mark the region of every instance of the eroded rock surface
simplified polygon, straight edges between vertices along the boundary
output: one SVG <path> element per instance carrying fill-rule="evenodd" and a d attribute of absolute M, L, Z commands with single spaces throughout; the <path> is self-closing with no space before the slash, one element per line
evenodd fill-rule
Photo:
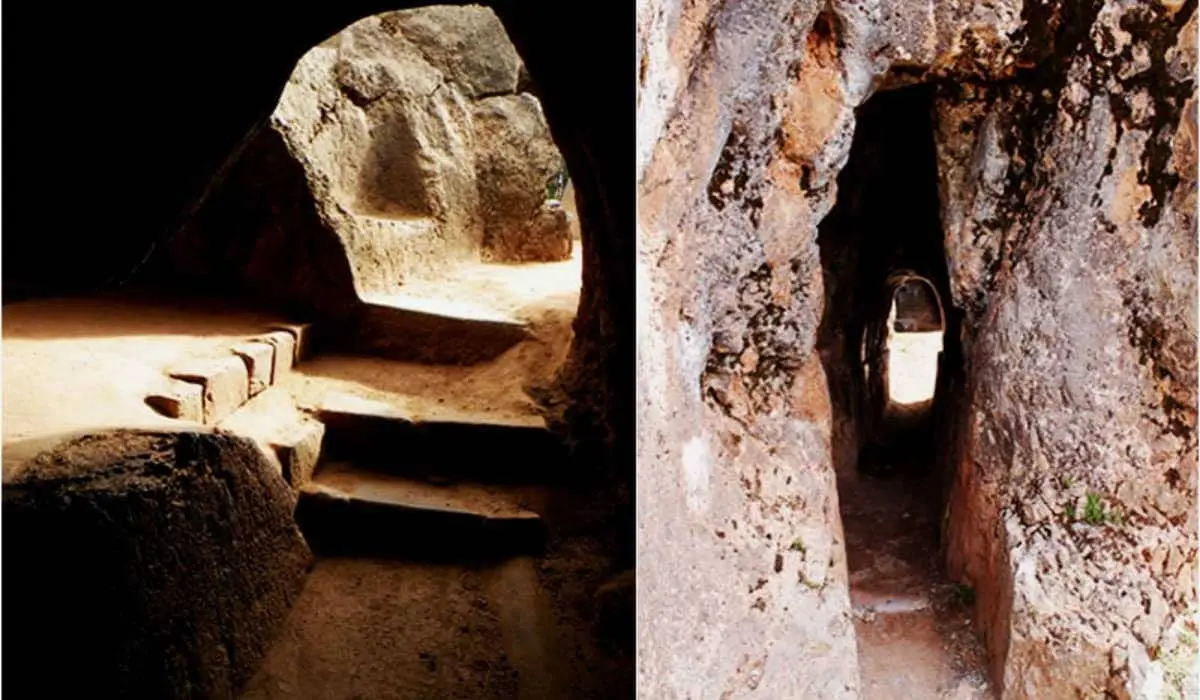
<path fill-rule="evenodd" d="M 1162 658 L 1181 651 L 1177 626 L 1196 603 L 1196 275 L 1194 134 L 1194 82 L 1169 75 L 1168 60 L 1178 52 L 1192 6 L 1178 14 L 1147 3 L 1107 3 L 1060 27 L 1051 58 L 1062 70 L 1008 86 L 945 92 L 939 104 L 947 240 L 956 304 L 967 311 L 969 383 L 962 410 L 962 453 L 949 518 L 949 553 L 952 570 L 980 583 L 995 676 L 1004 679 L 1006 697 L 1068 697 L 1074 694 L 1158 697 L 1165 682 Z"/>
<path fill-rule="evenodd" d="M 306 312 L 331 313 L 354 305 L 355 296 L 395 292 L 410 278 L 433 278 L 458 264 L 482 257 L 503 261 L 564 260 L 560 245 L 526 244 L 526 237 L 547 235 L 533 224 L 549 178 L 562 164 L 537 99 L 517 91 L 520 59 L 494 12 L 481 6 L 439 6 L 376 15 L 359 21 L 307 52 L 298 62 L 272 115 L 245 137 L 173 243 L 175 268 L 196 277 L 222 278 L 265 299 Z"/>
<path fill-rule="evenodd" d="M 562 167 L 562 159 L 552 141 L 539 103 L 530 94 L 491 97 L 476 103 L 474 117 L 477 142 L 476 170 L 484 222 L 483 250 L 486 258 L 502 261 L 562 260 L 570 255 L 571 239 L 566 216 L 546 218 L 543 212 L 548 183 Z"/>
<path fill-rule="evenodd" d="M 1187 695 L 1176 663 L 1188 611 L 1196 605 L 1195 331 L 1195 3 L 1108 2 L 993 3 L 643 3 L 639 12 L 639 553 L 639 683 L 651 695 L 749 694 L 751 689 L 782 697 L 857 697 L 859 691 L 831 454 L 829 393 L 814 350 L 824 302 L 815 233 L 836 199 L 836 177 L 847 161 L 857 108 L 876 90 L 938 79 L 936 121 L 943 226 L 954 306 L 963 312 L 964 385 L 955 408 L 960 421 L 942 449 L 955 468 L 945 536 L 950 572 L 978 589 L 977 618 L 986 636 L 993 680 L 1004 698 L 1151 697 L 1165 686 Z M 1107 514 L 1082 523 L 1089 493 Z M 811 553 L 802 560 L 786 545 L 799 535 Z M 818 586 L 799 584 L 797 566 Z"/>
<path fill-rule="evenodd" d="M 40 454 L 4 485 L 5 564 L 21 574 L 6 580 L 4 633 L 22 642 L 5 646 L 6 688 L 50 696 L 81 697 L 101 688 L 130 697 L 232 697 L 255 671 L 302 586 L 311 555 L 292 518 L 292 497 L 281 476 L 249 440 L 205 433 L 116 431 L 78 437 Z M 72 668 L 65 673 L 61 665 L 69 658 Z"/>

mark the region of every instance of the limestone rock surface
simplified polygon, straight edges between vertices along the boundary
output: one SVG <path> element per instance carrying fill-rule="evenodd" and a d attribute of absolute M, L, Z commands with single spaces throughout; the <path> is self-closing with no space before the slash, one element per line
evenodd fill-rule
<path fill-rule="evenodd" d="M 476 173 L 485 225 L 483 242 L 484 256 L 494 260 L 513 261 L 566 259 L 569 249 L 564 255 L 560 241 L 569 238 L 564 219 L 560 225 L 545 226 L 542 213 L 547 197 L 547 185 L 562 166 L 562 159 L 554 145 L 538 101 L 529 94 L 489 97 L 476 103 L 474 115 L 477 144 Z"/>
<path fill-rule="evenodd" d="M 497 16 L 489 8 L 439 6 L 381 14 L 360 20 L 307 52 L 296 65 L 273 113 L 245 137 L 172 243 L 174 267 L 188 275 L 224 279 L 269 301 L 307 313 L 346 315 L 366 295 L 395 293 L 408 279 L 434 279 L 461 263 L 483 257 L 523 260 L 546 246 L 524 246 L 550 177 L 562 162 L 538 103 L 532 96 L 516 93 L 519 59 Z M 524 257 L 505 257 L 509 250 L 525 250 Z"/>
<path fill-rule="evenodd" d="M 832 208 L 855 126 L 855 112 L 874 92 L 937 79 L 936 125 L 943 224 L 954 305 L 963 315 L 964 377 L 954 411 L 959 420 L 945 449 L 953 462 L 944 544 L 950 573 L 978 589 L 977 620 L 987 641 L 994 684 L 1006 698 L 1153 697 L 1156 689 L 1195 692 L 1169 660 L 1188 653 L 1187 615 L 1196 608 L 1196 399 L 1195 84 L 1195 3 L 1132 2 L 962 3 L 924 0 L 890 4 L 650 1 L 639 6 L 638 162 L 639 428 L 639 684 L 652 696 L 859 697 L 831 450 L 829 389 L 813 351 L 824 304 L 816 227 Z M 817 589 L 795 585 L 787 542 L 798 535 L 819 546 L 827 571 Z M 1097 523 L 1063 521 L 1066 503 L 1086 504 L 1089 492 L 1114 516 Z M 796 674 L 796 667 L 820 667 L 820 674 Z"/>

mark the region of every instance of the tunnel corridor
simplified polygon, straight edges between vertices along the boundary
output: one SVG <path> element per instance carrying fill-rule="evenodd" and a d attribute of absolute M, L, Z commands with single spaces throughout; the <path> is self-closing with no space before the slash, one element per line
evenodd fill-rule
<path fill-rule="evenodd" d="M 954 396 L 962 372 L 957 313 L 947 302 L 950 298 L 938 196 L 938 178 L 932 119 L 934 85 L 882 91 L 860 107 L 850 158 L 839 176 L 837 202 L 818 230 L 825 285 L 825 312 L 818 342 L 827 377 L 833 412 L 832 449 L 838 484 L 863 689 L 872 697 L 988 697 L 981 650 L 971 626 L 972 591 L 944 579 L 939 546 L 939 525 L 943 504 L 944 465 L 954 463 L 940 446 L 952 444 Z"/>

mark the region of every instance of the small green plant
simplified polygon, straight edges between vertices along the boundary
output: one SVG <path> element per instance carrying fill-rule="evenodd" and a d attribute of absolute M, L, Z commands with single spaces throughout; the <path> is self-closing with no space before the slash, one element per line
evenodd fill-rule
<path fill-rule="evenodd" d="M 1103 524 L 1106 520 L 1106 515 L 1104 507 L 1099 495 L 1094 493 L 1087 493 L 1084 511 L 1084 521 L 1093 525 Z"/>
<path fill-rule="evenodd" d="M 789 548 L 793 551 L 799 552 L 803 554 L 807 551 L 805 546 L 803 542 L 800 538 L 796 538 L 791 544 Z"/>
<path fill-rule="evenodd" d="M 1072 487 L 1074 483 L 1074 479 L 1070 474 L 1061 476 L 1061 483 L 1063 488 L 1068 489 Z"/>
<path fill-rule="evenodd" d="M 565 193 L 568 177 L 564 162 L 560 167 L 548 180 L 546 186 L 546 199 L 560 201 Z"/>
<path fill-rule="evenodd" d="M 976 594 L 973 588 L 969 586 L 961 584 L 955 584 L 954 591 L 954 596 L 959 603 L 965 605 L 971 605 L 975 603 Z"/>
<path fill-rule="evenodd" d="M 1067 522 L 1074 522 L 1076 518 L 1076 510 L 1075 505 L 1072 501 L 1064 505 L 1064 517 Z"/>

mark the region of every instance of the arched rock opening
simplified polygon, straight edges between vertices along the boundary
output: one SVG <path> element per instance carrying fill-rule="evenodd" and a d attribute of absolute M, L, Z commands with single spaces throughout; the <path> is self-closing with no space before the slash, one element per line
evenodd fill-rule
<path fill-rule="evenodd" d="M 878 387 L 891 405 L 910 406 L 928 403 L 932 400 L 941 358 L 945 325 L 940 296 L 931 282 L 907 270 L 889 275 L 887 315 L 882 322 L 871 323 L 864 339 L 877 339 L 864 345 L 879 349 L 875 355 L 863 355 L 869 378 L 877 372 L 881 381 Z M 875 366 L 872 373 L 872 360 Z"/>
<path fill-rule="evenodd" d="M 901 324 L 913 323 L 912 330 L 939 330 L 951 345 L 955 337 L 946 330 L 953 309 L 944 309 L 941 300 L 950 298 L 938 196 L 938 179 L 933 122 L 933 85 L 897 89 L 876 94 L 860 108 L 848 163 L 839 174 L 837 203 L 820 224 L 819 235 L 826 300 L 818 345 L 824 362 L 833 410 L 833 447 L 837 472 L 844 473 L 859 468 L 871 469 L 880 455 L 900 456 L 894 449 L 910 443 L 892 433 L 888 343 Z M 922 432 L 926 425 L 923 418 L 910 428 Z M 907 315 L 924 310 L 926 317 L 908 319 Z M 923 457 L 932 458 L 932 448 Z"/>
<path fill-rule="evenodd" d="M 136 279 L 150 249 L 161 255 L 164 240 L 186 219 L 254 123 L 264 118 L 277 106 L 281 88 L 305 52 L 361 17 L 426 4 L 363 1 L 299 12 L 284 4 L 211 3 L 171 30 L 149 34 L 134 28 L 146 20 L 139 8 L 82 8 L 65 21 L 54 6 L 27 7 L 22 13 L 30 24 L 54 24 L 68 55 L 89 66 L 93 76 L 129 73 L 148 58 L 171 69 L 174 80 L 143 89 L 134 82 L 118 86 L 99 78 L 79 81 L 72 92 L 51 91 L 38 112 L 13 113 L 8 127 L 39 147 L 26 158 L 28 176 L 8 183 L 10 195 L 35 211 L 55 211 L 55 233 L 5 237 L 4 300 L 7 305 L 24 299 L 105 291 Z M 629 53 L 615 38 L 633 34 L 624 14 L 599 8 L 579 10 L 576 21 L 598 29 L 584 38 L 559 31 L 562 19 L 527 3 L 492 3 L 522 59 L 522 90 L 533 80 L 551 130 L 567 165 L 583 231 L 584 281 L 572 353 L 560 383 L 571 397 L 569 412 L 579 440 L 594 447 L 579 452 L 599 467 L 622 453 L 627 483 L 632 479 L 632 400 L 632 389 L 617 378 L 633 368 L 632 271 L 622 262 L 632 254 L 633 236 L 627 225 L 635 206 L 633 192 L 621 183 L 628 177 L 633 124 L 627 120 L 617 129 L 607 109 L 595 109 L 594 97 L 601 93 L 632 102 L 632 87 L 619 66 Z M 106 104 L 116 93 L 123 108 L 95 110 L 88 123 L 106 138 L 94 138 L 77 129 L 77 103 Z M 71 195 L 71 207 L 63 207 L 57 180 L 63 163 L 72 163 L 73 177 L 90 184 Z M 11 90 L 34 94 L 49 74 L 32 70 L 9 76 Z M 312 283 L 327 284 L 330 291 L 348 288 L 348 274 L 336 268 Z M 74 237 L 70 246 L 62 246 L 63 235 L 102 229 L 108 233 Z M 336 260 L 318 250 L 311 255 Z"/>
<path fill-rule="evenodd" d="M 28 162 L 30 177 L 6 192 L 39 211 L 59 210 L 61 231 L 105 231 L 66 247 L 58 235 L 6 236 L 5 303 L 65 294 L 125 291 L 245 292 L 244 274 L 276 280 L 278 285 L 250 290 L 270 305 L 301 315 L 338 319 L 361 304 L 354 273 L 335 236 L 313 236 L 301 246 L 276 245 L 277 256 L 263 255 L 263 221 L 248 218 L 223 234 L 240 269 L 220 266 L 204 281 L 174 279 L 163 262 L 172 234 L 204 208 L 248 145 L 279 101 L 280 90 L 305 52 L 354 21 L 398 6 L 366 2 L 304 9 L 276 4 L 211 4 L 191 9 L 187 22 L 158 26 L 139 9 L 83 10 L 63 18 L 60 7 L 26 7 L 30 25 L 56 25 L 65 59 L 86 67 L 71 94 L 51 90 L 42 117 L 14 115 L 8 126 L 43 146 Z M 30 614 L 6 616 L 5 630 L 26 640 L 4 656 L 11 669 L 5 688 L 72 695 L 130 683 L 183 696 L 235 689 L 252 673 L 296 586 L 289 579 L 287 595 L 276 595 L 257 577 L 281 569 L 302 575 L 304 546 L 289 518 L 294 496 L 262 460 L 241 459 L 236 465 L 251 480 L 277 482 L 249 494 L 237 479 L 210 479 L 228 449 L 251 450 L 246 441 L 179 439 L 180 447 L 146 457 L 137 443 L 103 435 L 104 461 L 97 480 L 114 471 L 151 495 L 133 516 L 107 519 L 102 540 L 130 545 L 89 570 L 96 557 L 75 555 L 71 548 L 97 540 L 69 535 L 130 498 L 120 477 L 106 482 L 96 497 L 65 496 L 87 517 L 58 519 L 52 549 L 40 548 L 35 524 L 56 517 L 62 483 L 30 478 L 6 497 L 5 524 L 29 536 L 6 563 L 30 575 L 11 590 Z M 547 411 L 549 422 L 574 437 L 575 459 L 557 458 L 555 466 L 588 482 L 574 511 L 588 524 L 564 528 L 600 539 L 592 573 L 571 581 L 586 599 L 613 573 L 631 566 L 632 389 L 624 380 L 632 368 L 632 275 L 624 262 L 632 248 L 632 194 L 626 186 L 633 126 L 615 126 L 608 111 L 593 106 L 596 94 L 610 95 L 613 110 L 629 109 L 626 61 L 629 24 L 620 12 L 580 8 L 572 20 L 598 30 L 581 36 L 562 31 L 563 16 L 525 3 L 498 3 L 497 12 L 525 60 L 524 83 L 535 79 L 549 126 L 571 173 L 581 224 L 584 281 L 567 362 L 554 382 L 559 401 Z M 600 591 L 599 602 L 617 601 L 618 612 L 605 611 L 615 665 L 600 685 L 628 688 L 613 676 L 630 675 L 631 632 L 619 604 L 633 594 L 629 582 Z M 161 592 L 198 565 L 213 576 L 191 580 L 224 605 L 212 634 L 195 635 L 194 609 L 209 598 L 166 605 Z M 256 514 L 273 517 L 271 537 L 242 537 L 237 558 L 223 557 L 237 508 L 221 508 L 222 499 L 239 499 L 237 506 L 256 508 L 259 497 L 272 501 Z M 288 229 L 326 225 L 309 198 L 280 203 L 266 235 L 286 239 Z M 179 481 L 196 477 L 218 504 L 196 503 L 189 521 L 168 517 Z M 363 207 L 395 222 L 398 211 L 435 212 L 430 196 L 408 200 L 390 193 Z M 88 183 L 65 211 L 49 163 L 75 162 L 74 175 Z M 106 138 L 82 137 L 77 127 L 78 99 L 102 105 L 115 97 L 121 108 L 97 110 L 90 123 Z M 14 75 L 10 88 L 38 92 L 50 68 Z M 147 60 L 172 76 L 169 81 L 112 81 L 110 76 L 142 74 Z M 148 629 L 170 635 L 175 645 L 159 645 L 161 655 L 141 654 Z M 405 657 L 430 673 L 453 666 L 415 649 Z M 81 661 L 70 677 L 45 669 L 62 652 Z M 171 556 L 186 534 L 204 539 L 192 558 Z M 513 691 L 511 668 L 496 669 L 491 693 Z M 56 449 L 44 451 L 56 466 L 91 466 Z M 272 567 L 267 546 L 289 547 L 287 567 Z M 99 598 L 72 596 L 72 586 L 89 577 Z M 51 607 L 58 625 L 40 627 L 27 619 Z M 154 547 L 133 547 L 149 531 L 162 538 Z M 136 466 L 166 477 L 144 483 Z M 573 666 L 555 681 L 582 677 Z M 220 561 L 249 562 L 231 572 Z M 134 457 L 120 453 L 122 444 L 139 448 Z M 152 569 L 155 584 L 137 589 Z M 259 165 L 284 167 L 268 155 Z M 115 614 L 126 626 L 105 625 Z M 482 680 L 493 670 L 473 668 Z M 41 566 L 49 556 L 62 566 Z"/>

